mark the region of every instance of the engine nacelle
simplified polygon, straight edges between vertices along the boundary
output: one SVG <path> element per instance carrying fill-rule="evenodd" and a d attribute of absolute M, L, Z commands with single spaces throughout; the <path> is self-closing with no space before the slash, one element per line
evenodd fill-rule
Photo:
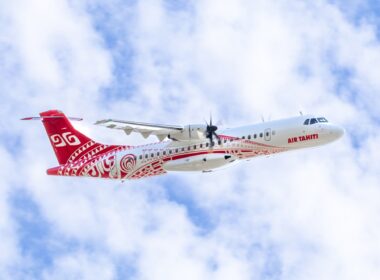
<path fill-rule="evenodd" d="M 170 139 L 181 141 L 200 140 L 206 139 L 206 131 L 207 127 L 208 126 L 200 124 L 198 125 L 194 124 L 196 125 L 186 125 L 183 130 L 176 133 L 172 133 L 168 135 L 169 139 Z"/>

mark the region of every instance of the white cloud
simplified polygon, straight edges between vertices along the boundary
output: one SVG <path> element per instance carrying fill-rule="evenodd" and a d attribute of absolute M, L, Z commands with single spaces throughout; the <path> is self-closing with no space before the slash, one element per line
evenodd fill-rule
<path fill-rule="evenodd" d="M 51 227 L 46 246 L 58 246 L 62 250 L 51 255 L 52 263 L 35 272 L 47 278 L 115 279 L 120 267 L 131 267 L 131 279 L 250 279 L 254 278 L 275 279 L 375 279 L 379 277 L 379 180 L 378 125 L 372 121 L 377 115 L 379 83 L 377 67 L 380 50 L 374 27 L 367 22 L 355 25 L 335 6 L 322 1 L 315 4 L 262 1 L 195 1 L 173 8 L 167 2 L 143 1 L 130 5 L 116 1 L 105 4 L 95 1 L 79 3 L 46 0 L 0 4 L 0 21 L 9 27 L 0 31 L 1 61 L 0 90 L 4 109 L 0 112 L 2 129 L 1 167 L 3 180 L 0 195 L 0 229 L 5 248 L 0 255 L 1 274 L 6 275 L 11 267 L 22 266 L 23 255 L 17 243 L 19 238 L 7 193 L 15 185 L 26 188 Z M 274 118 L 297 114 L 299 110 L 326 115 L 330 120 L 346 124 L 349 132 L 359 134 L 360 147 L 354 148 L 349 134 L 337 143 L 321 148 L 254 160 L 213 174 L 173 174 L 166 177 L 126 183 L 47 177 L 44 173 L 45 168 L 56 163 L 40 124 L 17 122 L 16 117 L 41 111 L 52 107 L 63 109 L 69 114 L 92 119 L 107 117 L 174 123 L 202 122 L 212 109 L 215 117 L 230 125 L 251 123 L 262 115 Z M 128 138 L 100 129 L 95 129 L 85 123 L 78 125 L 100 141 L 142 141 L 139 137 Z M 349 69 L 351 76 L 344 78 L 345 91 L 337 94 L 338 77 L 331 67 Z M 124 59 L 131 76 L 116 75 L 115 65 L 123 65 L 122 55 L 125 48 L 133 50 L 133 56 Z M 117 83 L 134 82 L 135 91 L 126 93 L 117 91 Z M 106 49 L 107 33 L 116 37 L 112 49 Z M 63 250 L 67 240 L 74 240 L 78 245 L 72 249 Z M 197 223 L 194 208 L 201 215 Z M 356 92 L 355 99 L 350 95 L 353 88 Z M 12 175 L 17 168 L 19 176 Z"/>
<path fill-rule="evenodd" d="M 15 84 L 22 87 L 14 94 L 10 87 L 4 94 L 10 95 L 17 104 L 27 103 L 40 111 L 47 109 L 46 106 L 53 107 L 57 106 L 63 109 L 68 109 L 73 112 L 80 112 L 85 108 L 92 107 L 97 98 L 99 87 L 106 85 L 111 80 L 111 64 L 109 55 L 103 47 L 102 40 L 93 28 L 89 19 L 83 12 L 72 10 L 68 2 L 61 0 L 56 1 L 47 0 L 43 1 L 14 1 L 2 6 L 3 10 L 2 15 L 7 19 L 8 27 L 1 32 L 10 51 L 6 52 L 16 61 L 10 67 L 17 65 L 17 70 L 11 80 L 6 82 L 6 86 Z M 80 103 L 82 110 L 76 109 Z M 41 103 L 41 95 L 45 99 Z"/>
<path fill-rule="evenodd" d="M 108 256 L 89 255 L 85 253 L 78 252 L 63 257 L 59 257 L 55 260 L 54 267 L 51 271 L 46 271 L 43 276 L 43 279 L 115 279 L 115 273 L 113 265 L 111 261 L 106 257 Z"/>
<path fill-rule="evenodd" d="M 10 154 L 0 146 L 0 156 L 1 160 L 0 167 L 0 174 L 1 178 L 0 185 L 0 234 L 2 238 L 3 242 L 0 253 L 0 274 L 5 277 L 9 277 L 8 269 L 13 265 L 19 262 L 19 252 L 16 235 L 16 231 L 14 227 L 14 222 L 12 219 L 12 214 L 9 205 L 10 184 L 13 182 L 12 178 L 15 174 L 16 168 Z"/>

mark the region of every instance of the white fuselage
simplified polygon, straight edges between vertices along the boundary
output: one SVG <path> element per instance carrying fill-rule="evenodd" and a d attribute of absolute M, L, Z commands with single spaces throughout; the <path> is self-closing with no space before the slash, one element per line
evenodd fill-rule
<path fill-rule="evenodd" d="M 219 139 L 214 138 L 214 145 L 210 146 L 210 139 L 206 138 L 194 140 L 174 141 L 170 140 L 139 146 L 113 146 L 96 144 L 91 141 L 83 147 L 90 152 L 83 152 L 81 148 L 73 155 L 73 159 L 62 165 L 48 170 L 48 174 L 52 175 L 97 177 L 113 179 L 137 179 L 166 173 L 170 171 L 211 171 L 239 160 L 265 155 L 269 155 L 286 151 L 323 145 L 331 142 L 341 137 L 345 131 L 340 127 L 329 123 L 323 118 L 315 118 L 311 116 L 301 116 L 282 120 L 265 122 L 257 124 L 218 131 Z M 305 124 L 309 120 L 314 124 Z"/>

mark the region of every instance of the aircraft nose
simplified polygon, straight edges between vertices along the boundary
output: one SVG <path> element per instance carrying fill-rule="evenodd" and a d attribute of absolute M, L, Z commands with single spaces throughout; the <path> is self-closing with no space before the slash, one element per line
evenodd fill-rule
<path fill-rule="evenodd" d="M 333 125 L 335 126 L 331 127 L 330 134 L 335 138 L 333 139 L 338 139 L 342 137 L 344 135 L 345 131 L 343 127 L 337 125 Z"/>

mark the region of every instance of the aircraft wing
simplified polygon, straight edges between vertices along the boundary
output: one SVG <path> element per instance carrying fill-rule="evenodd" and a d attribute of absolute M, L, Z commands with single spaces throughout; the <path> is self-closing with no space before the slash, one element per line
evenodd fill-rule
<path fill-rule="evenodd" d="M 132 132 L 136 132 L 141 134 L 145 139 L 151 135 L 157 136 L 160 141 L 164 140 L 169 134 L 174 134 L 183 131 L 184 127 L 183 126 L 169 125 L 152 124 L 148 123 L 138 122 L 127 121 L 111 119 L 107 119 L 103 120 L 99 120 L 94 124 L 104 126 L 108 128 L 123 130 L 128 136 Z"/>

